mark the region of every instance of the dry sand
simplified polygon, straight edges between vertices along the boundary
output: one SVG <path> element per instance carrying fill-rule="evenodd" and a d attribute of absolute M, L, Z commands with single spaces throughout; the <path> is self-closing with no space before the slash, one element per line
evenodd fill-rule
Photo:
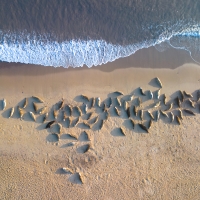
<path fill-rule="evenodd" d="M 14 114 L 13 118 L 7 119 L 8 109 L 20 103 L 24 98 L 34 95 L 42 97 L 45 101 L 44 105 L 49 107 L 64 98 L 66 103 L 70 103 L 74 105 L 80 105 L 75 100 L 76 95 L 85 94 L 90 97 L 99 97 L 103 100 L 112 92 L 118 90 L 122 91 L 127 95 L 133 93 L 139 86 L 146 90 L 158 90 L 151 80 L 157 76 L 163 81 L 163 88 L 160 93 L 166 93 L 168 99 L 174 98 L 176 90 L 185 90 L 192 93 L 199 88 L 200 74 L 199 66 L 192 64 L 186 64 L 175 69 L 145 69 L 132 67 L 112 69 L 108 72 L 99 68 L 66 69 L 16 64 L 2 64 L 0 71 L 0 99 L 7 99 L 7 106 L 5 111 L 0 110 L 0 150 L 1 154 L 0 165 L 0 199 L 107 199 L 200 199 L 200 152 L 200 128 L 199 124 L 200 114 L 193 116 L 185 116 L 181 125 L 170 124 L 169 120 L 162 118 L 158 122 L 154 122 L 149 134 L 141 132 L 138 126 L 133 131 L 127 124 L 127 118 L 111 117 L 106 121 L 102 130 L 88 130 L 91 140 L 90 142 L 70 140 L 63 136 L 59 142 L 54 142 L 49 130 L 44 129 L 44 125 L 38 121 L 34 123 L 27 114 L 22 121 Z M 78 137 L 84 129 L 76 127 L 63 130 L 63 134 L 72 133 Z M 116 136 L 115 129 L 120 126 L 124 127 L 126 136 Z M 92 148 L 86 153 L 80 153 L 79 148 L 85 144 L 91 144 Z M 85 183 L 79 184 L 76 173 L 82 173 Z M 63 173 L 61 167 L 67 167 L 73 171 L 73 175 Z M 152 104 L 152 99 L 143 103 L 143 107 Z M 68 146 L 69 142 L 74 142 L 74 146 Z"/>

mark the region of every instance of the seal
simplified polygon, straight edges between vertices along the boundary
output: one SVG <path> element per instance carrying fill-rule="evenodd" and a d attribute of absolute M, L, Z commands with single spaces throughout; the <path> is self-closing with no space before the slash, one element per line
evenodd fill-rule
<path fill-rule="evenodd" d="M 114 107 L 115 114 L 118 116 L 120 116 L 119 109 L 118 111 L 117 107 Z"/>
<path fill-rule="evenodd" d="M 128 103 L 125 101 L 124 100 L 123 106 L 125 111 L 126 111 L 128 107 Z"/>
<path fill-rule="evenodd" d="M 73 171 L 71 169 L 64 167 L 62 168 L 63 172 L 64 172 L 68 174 L 73 174 Z"/>
<path fill-rule="evenodd" d="M 140 123 L 138 123 L 139 127 L 144 130 L 148 133 L 150 132 L 148 130 L 147 127 Z"/>
<path fill-rule="evenodd" d="M 102 103 L 101 109 L 103 113 L 105 110 L 105 106 L 106 108 L 105 103 Z"/>
<path fill-rule="evenodd" d="M 14 111 L 14 107 L 13 106 L 10 110 L 10 114 L 8 118 L 11 118 L 13 115 Z"/>
<path fill-rule="evenodd" d="M 83 185 L 84 183 L 84 178 L 82 174 L 80 173 L 78 173 L 79 180 L 80 180 Z"/>
<path fill-rule="evenodd" d="M 195 108 L 194 102 L 190 99 L 187 99 L 188 104 L 193 108 Z"/>
<path fill-rule="evenodd" d="M 79 123 L 80 119 L 80 117 L 77 117 L 74 121 L 73 119 L 72 126 L 74 127 Z"/>
<path fill-rule="evenodd" d="M 108 110 L 105 110 L 105 120 L 108 120 L 109 114 Z"/>
<path fill-rule="evenodd" d="M 52 126 L 55 122 L 55 120 L 48 122 L 45 128 L 46 129 L 51 127 L 51 124 Z"/>
<path fill-rule="evenodd" d="M 140 119 L 143 120 L 143 110 L 140 110 Z"/>
<path fill-rule="evenodd" d="M 135 124 L 134 122 L 131 118 L 130 120 L 131 125 L 132 124 L 134 130 Z"/>
<path fill-rule="evenodd" d="M 133 112 L 134 116 L 137 116 L 137 110 L 135 104 L 133 107 Z"/>
<path fill-rule="evenodd" d="M 97 97 L 96 100 L 96 104 L 99 108 L 100 107 L 101 101 L 100 97 Z"/>
<path fill-rule="evenodd" d="M 160 113 L 164 116 L 168 118 L 169 118 L 168 114 L 165 112 L 161 110 L 160 109 Z"/>
<path fill-rule="evenodd" d="M 163 102 L 165 106 L 167 101 L 166 95 L 167 94 L 163 94 Z"/>
<path fill-rule="evenodd" d="M 160 88 L 162 88 L 162 84 L 161 80 L 157 77 L 156 76 L 155 80 L 157 84 Z"/>
<path fill-rule="evenodd" d="M 194 115 L 196 114 L 192 111 L 188 109 L 183 109 L 183 111 L 189 114 Z"/>
<path fill-rule="evenodd" d="M 85 146 L 83 153 L 84 153 L 88 152 L 90 148 L 90 144 L 83 145 Z"/>
<path fill-rule="evenodd" d="M 184 99 L 184 95 L 182 91 L 180 90 L 179 89 L 179 94 L 180 98 L 179 98 L 182 103 Z"/>
<path fill-rule="evenodd" d="M 128 117 L 129 119 L 131 115 L 130 111 L 130 107 L 128 107 L 126 111 Z"/>
<path fill-rule="evenodd" d="M 171 117 L 171 124 L 174 120 L 174 115 L 171 111 L 170 113 Z"/>
<path fill-rule="evenodd" d="M 197 90 L 197 100 L 196 101 L 198 102 L 200 98 L 200 90 Z"/>
<path fill-rule="evenodd" d="M 61 134 L 62 129 L 62 125 L 59 123 L 57 123 L 58 129 L 58 133 Z"/>
<path fill-rule="evenodd" d="M 69 114 L 70 117 L 72 114 L 72 109 L 71 105 L 66 105 L 67 111 Z"/>
<path fill-rule="evenodd" d="M 113 93 L 119 96 L 124 95 L 123 92 L 119 91 L 117 91 L 113 92 Z"/>
<path fill-rule="evenodd" d="M 110 96 L 107 100 L 107 108 L 110 108 L 112 103 L 112 100 Z"/>
<path fill-rule="evenodd" d="M 18 106 L 17 107 L 19 112 L 20 118 L 21 121 L 23 116 L 26 112 L 26 111 Z"/>
<path fill-rule="evenodd" d="M 35 99 L 40 103 L 44 103 L 44 100 L 39 97 L 35 96 L 33 96 L 31 97 Z"/>
<path fill-rule="evenodd" d="M 35 112 L 36 114 L 38 110 L 38 107 L 35 102 L 31 103 L 33 104 L 33 108 Z"/>
<path fill-rule="evenodd" d="M 45 114 L 47 111 L 47 106 L 44 106 L 39 112 L 39 114 Z"/>
<path fill-rule="evenodd" d="M 156 112 L 156 121 L 158 121 L 160 117 L 160 111 L 158 109 Z"/>
<path fill-rule="evenodd" d="M 172 109 L 173 105 L 173 103 L 172 103 L 170 104 L 169 104 L 167 109 L 164 110 L 167 111 L 168 111 Z"/>
<path fill-rule="evenodd" d="M 146 96 L 145 93 L 144 93 L 142 88 L 140 87 L 139 86 L 139 91 L 141 95 Z"/>
<path fill-rule="evenodd" d="M 181 102 L 179 98 L 177 97 L 173 100 L 175 100 L 175 102 L 180 109 L 181 106 Z"/>
<path fill-rule="evenodd" d="M 155 99 L 159 99 L 160 97 L 160 91 L 161 89 L 157 90 L 155 92 Z"/>
<path fill-rule="evenodd" d="M 140 97 L 138 97 L 138 106 L 140 107 L 142 103 L 142 101 Z"/>
<path fill-rule="evenodd" d="M 156 102 L 155 103 L 153 106 L 155 108 L 160 106 L 160 101 Z"/>
<path fill-rule="evenodd" d="M 77 112 L 80 117 L 82 114 L 81 109 L 77 106 L 76 106 L 72 109 L 76 110 L 74 111 Z"/>
<path fill-rule="evenodd" d="M 87 104 L 83 104 L 83 111 L 86 115 L 88 108 Z"/>
<path fill-rule="evenodd" d="M 183 119 L 183 114 L 181 109 L 178 109 L 179 115 L 179 117 L 182 121 Z"/>
<path fill-rule="evenodd" d="M 104 122 L 103 120 L 100 120 L 99 129 L 100 130 L 103 128 Z"/>
<path fill-rule="evenodd" d="M 153 99 L 153 94 L 149 89 L 149 99 Z"/>
<path fill-rule="evenodd" d="M 148 110 L 147 111 L 148 115 L 149 113 L 150 118 L 154 120 L 155 119 L 152 113 Z"/>
<path fill-rule="evenodd" d="M 26 97 L 24 100 L 23 106 L 21 107 L 25 108 L 26 108 L 26 107 L 28 104 L 28 99 Z"/>
<path fill-rule="evenodd" d="M 125 132 L 121 126 L 119 129 L 119 131 L 120 131 L 122 135 L 126 136 Z"/>
<path fill-rule="evenodd" d="M 64 106 L 64 99 L 62 98 L 63 99 L 59 102 L 58 103 L 58 110 L 62 109 Z"/>
<path fill-rule="evenodd" d="M 83 122 L 83 124 L 86 128 L 90 129 L 91 128 L 89 124 L 87 122 Z"/>
<path fill-rule="evenodd" d="M 98 120 L 99 116 L 97 116 L 92 119 L 92 121 L 93 119 L 92 124 L 95 124 Z"/>
<path fill-rule="evenodd" d="M 44 114 L 42 121 L 43 123 L 47 120 L 48 116 L 48 112 Z"/>
<path fill-rule="evenodd" d="M 150 119 L 148 125 L 148 129 L 150 129 L 152 125 L 153 122 L 152 119 Z"/>
<path fill-rule="evenodd" d="M 188 93 L 185 91 L 183 91 L 184 96 L 188 98 L 193 98 L 193 95 L 189 93 Z"/>
<path fill-rule="evenodd" d="M 2 110 L 5 110 L 6 106 L 6 99 L 3 99 L 2 104 Z"/>
<path fill-rule="evenodd" d="M 119 105 L 121 107 L 122 106 L 120 101 L 118 97 L 116 97 L 116 102 L 118 107 Z"/>
<path fill-rule="evenodd" d="M 55 119 L 57 119 L 59 112 L 59 111 L 54 109 L 53 111 L 53 115 Z"/>
<path fill-rule="evenodd" d="M 69 134 L 67 134 L 71 139 L 78 140 L 77 136 L 71 133 Z"/>
<path fill-rule="evenodd" d="M 36 120 L 36 118 L 33 112 L 30 111 L 29 113 L 31 117 L 35 122 Z"/>
<path fill-rule="evenodd" d="M 91 101 L 90 108 L 94 107 L 95 103 L 95 100 L 93 96 L 91 99 Z"/>
<path fill-rule="evenodd" d="M 87 112 L 86 120 L 89 120 L 92 116 L 92 114 L 94 113 L 90 112 L 88 114 Z"/>
<path fill-rule="evenodd" d="M 89 98 L 85 95 L 81 94 L 81 98 L 85 101 L 89 102 Z"/>
<path fill-rule="evenodd" d="M 175 116 L 176 120 L 179 125 L 181 124 L 181 119 L 177 116 Z"/>

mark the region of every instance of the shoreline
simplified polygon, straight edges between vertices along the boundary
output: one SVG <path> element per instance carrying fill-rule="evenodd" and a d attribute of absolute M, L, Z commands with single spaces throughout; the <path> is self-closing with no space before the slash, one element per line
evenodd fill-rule
<path fill-rule="evenodd" d="M 199 88 L 200 78 L 200 69 L 198 65 L 188 63 L 180 66 L 175 69 L 157 68 L 135 68 L 136 63 L 131 67 L 125 67 L 134 62 L 128 61 L 128 65 L 119 60 L 104 66 L 89 69 L 85 67 L 80 69 L 69 69 L 17 64 L 12 63 L 7 67 L 0 67 L 0 100 L 6 98 L 7 106 L 5 111 L 0 110 L 0 149 L 2 153 L 0 164 L 0 176 L 4 183 L 0 188 L 0 199 L 30 198 L 35 199 L 41 198 L 46 199 L 127 199 L 131 197 L 137 199 L 171 199 L 175 197 L 183 199 L 187 196 L 188 198 L 199 197 L 199 157 L 200 135 L 198 122 L 200 118 L 198 113 L 193 117 L 185 115 L 180 126 L 174 123 L 171 124 L 164 118 L 154 123 L 149 134 L 141 133 L 137 127 L 133 131 L 128 128 L 126 118 L 110 117 L 101 130 L 87 130 L 92 140 L 88 142 L 70 140 L 62 136 L 59 142 L 51 142 L 51 130 L 44 129 L 44 125 L 38 121 L 34 122 L 28 115 L 21 121 L 15 116 L 9 119 L 4 115 L 9 109 L 21 103 L 25 97 L 38 96 L 44 99 L 44 104 L 51 108 L 64 97 L 65 102 L 74 105 L 80 105 L 76 100 L 77 95 L 84 94 L 90 97 L 100 97 L 103 101 L 113 92 L 118 90 L 124 92 L 124 96 L 131 94 L 136 94 L 137 87 L 141 87 L 145 91 L 150 90 L 154 92 L 158 89 L 152 81 L 154 77 L 159 77 L 163 84 L 161 94 L 165 93 L 169 101 L 174 98 L 177 90 L 185 90 L 193 94 Z M 83 130 L 79 127 L 63 129 L 63 135 L 71 133 L 79 137 Z M 114 130 L 121 126 L 125 127 L 126 136 L 116 136 Z M 91 151 L 84 153 L 79 153 L 79 148 L 88 143 L 92 146 Z M 84 178 L 84 184 L 75 184 L 76 173 L 81 173 Z M 61 172 L 63 167 L 71 168 L 75 176 Z M 163 66 L 168 66 L 168 63 L 160 58 L 156 63 L 164 63 Z M 154 102 L 146 99 L 143 103 L 147 106 Z M 147 53 L 146 57 L 151 61 L 153 57 Z M 67 143 L 75 142 L 74 146 L 68 147 Z M 108 65 L 109 70 L 105 70 Z"/>

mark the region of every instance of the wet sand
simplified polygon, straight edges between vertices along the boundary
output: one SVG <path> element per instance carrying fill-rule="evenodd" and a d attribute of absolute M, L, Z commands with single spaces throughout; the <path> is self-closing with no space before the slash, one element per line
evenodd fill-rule
<path fill-rule="evenodd" d="M 0 70 L 0 99 L 7 98 L 7 106 L 5 110 L 0 112 L 0 148 L 1 152 L 0 167 L 0 180 L 5 184 L 0 184 L 0 199 L 196 199 L 200 198 L 199 158 L 200 138 L 199 123 L 200 115 L 197 107 L 195 110 L 196 116 L 185 115 L 180 126 L 175 122 L 171 124 L 168 119 L 162 117 L 158 122 L 154 122 L 148 134 L 141 131 L 137 125 L 133 131 L 129 126 L 127 117 L 110 117 L 105 123 L 101 130 L 86 130 L 90 137 L 91 141 L 73 140 L 68 138 L 65 134 L 73 134 L 79 137 L 83 131 L 81 127 L 63 128 L 61 139 L 57 143 L 51 133 L 39 119 L 35 122 L 26 114 L 22 122 L 15 113 L 12 118 L 8 119 L 9 108 L 19 105 L 25 97 L 36 95 L 44 99 L 44 104 L 50 108 L 62 99 L 68 104 L 79 105 L 76 99 L 77 95 L 84 94 L 90 97 L 100 97 L 103 101 L 116 90 L 123 91 L 125 95 L 136 94 L 137 87 L 142 87 L 144 91 L 151 90 L 155 92 L 158 88 L 152 80 L 155 76 L 160 78 L 163 84 L 161 94 L 166 93 L 167 99 L 172 100 L 176 95 L 176 90 L 185 90 L 192 93 L 199 89 L 200 66 L 193 63 L 179 63 L 178 59 L 186 53 L 177 53 L 176 60 L 167 62 L 166 58 L 172 53 L 156 53 L 152 50 L 144 50 L 143 53 L 138 52 L 137 57 L 127 58 L 124 64 L 121 60 L 96 68 L 67 69 L 18 64 L 10 64 L 2 63 Z M 91 144 L 91 149 L 85 154 L 78 150 L 85 144 Z M 116 128 L 123 126 L 127 136 L 119 136 L 116 132 Z M 63 173 L 62 167 L 70 168 L 74 174 Z M 77 172 L 84 176 L 84 184 L 79 183 Z M 142 103 L 143 108 L 153 103 L 153 100 L 147 100 Z M 146 61 L 142 61 L 143 55 L 139 59 L 139 54 L 146 55 Z M 153 59 L 157 59 L 158 64 L 154 65 Z M 140 68 L 143 64 L 147 68 Z M 171 69 L 164 69 L 170 65 Z M 153 68 L 147 63 L 152 63 Z M 189 59 L 186 54 L 185 60 Z"/>

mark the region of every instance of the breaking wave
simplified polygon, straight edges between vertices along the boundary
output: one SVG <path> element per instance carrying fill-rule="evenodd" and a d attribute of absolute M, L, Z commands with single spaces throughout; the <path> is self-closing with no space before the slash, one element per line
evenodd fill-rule
<path fill-rule="evenodd" d="M 171 47 L 179 49 L 184 49 L 188 51 L 193 59 L 200 64 L 200 27 L 196 25 L 187 29 L 175 32 L 169 33 L 161 33 L 158 38 L 154 39 L 150 39 L 140 42 L 124 46 L 122 45 L 109 43 L 108 41 L 102 40 L 74 40 L 59 42 L 46 39 L 36 37 L 24 36 L 26 34 L 20 34 L 6 33 L 0 32 L 1 39 L 0 42 L 0 60 L 8 62 L 17 62 L 29 64 L 34 64 L 46 66 L 51 66 L 55 67 L 62 66 L 66 68 L 70 66 L 75 68 L 85 65 L 89 67 L 95 66 L 111 62 L 119 58 L 126 57 L 134 53 L 140 49 L 147 48 L 153 46 L 155 46 L 158 51 L 163 51 L 167 48 Z"/>

